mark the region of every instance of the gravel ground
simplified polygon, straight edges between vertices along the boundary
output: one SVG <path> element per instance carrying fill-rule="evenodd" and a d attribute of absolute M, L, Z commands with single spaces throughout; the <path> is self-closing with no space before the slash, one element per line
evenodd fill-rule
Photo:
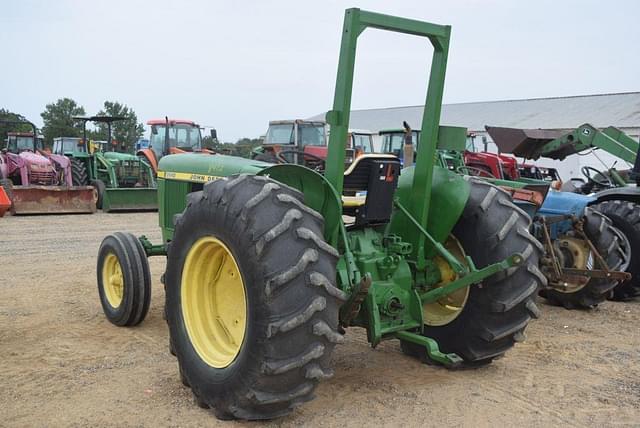
<path fill-rule="evenodd" d="M 4 217 L 0 221 L 0 426 L 258 426 L 254 423 L 217 421 L 211 412 L 196 407 L 189 390 L 180 384 L 176 360 L 168 353 L 168 333 L 162 314 L 164 294 L 159 278 L 165 265 L 164 258 L 152 258 L 153 298 L 149 315 L 139 327 L 127 329 L 114 327 L 104 319 L 97 295 L 95 267 L 97 249 L 104 235 L 119 229 L 146 235 L 156 242 L 160 239 L 156 213 L 31 217 Z M 624 303 L 608 302 L 591 311 L 571 311 L 542 304 L 543 317 L 528 327 L 528 340 L 488 367 L 476 370 L 452 371 L 422 364 L 401 354 L 397 341 L 384 343 L 372 351 L 362 330 L 348 331 L 345 343 L 334 351 L 335 377 L 319 386 L 316 399 L 285 418 L 265 424 L 269 426 L 414 426 L 437 425 L 474 426 L 581 426 L 640 425 L 640 301 Z"/>

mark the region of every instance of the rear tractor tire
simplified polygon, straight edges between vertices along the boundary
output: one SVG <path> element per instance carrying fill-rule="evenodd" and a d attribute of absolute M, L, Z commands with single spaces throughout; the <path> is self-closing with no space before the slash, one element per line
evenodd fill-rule
<path fill-rule="evenodd" d="M 612 226 L 611 220 L 600 212 L 587 207 L 584 214 L 584 232 L 608 265 L 610 270 L 626 270 L 629 264 L 630 256 L 627 240 L 619 230 Z M 568 290 L 560 290 L 552 287 L 541 291 L 540 295 L 553 304 L 561 305 L 568 309 L 585 308 L 592 308 L 603 302 L 610 296 L 619 281 L 605 278 L 589 278 L 584 285 L 571 287 L 570 283 Z M 594 255 L 588 250 L 590 263 L 596 270 L 601 268 L 597 263 Z M 570 267 L 585 268 L 585 266 L 574 266 L 570 263 Z"/>
<path fill-rule="evenodd" d="M 517 252 L 523 256 L 524 262 L 520 265 L 487 278 L 481 283 L 473 285 L 431 304 L 426 304 L 423 308 L 425 317 L 424 335 L 438 341 L 441 352 L 454 353 L 463 358 L 463 367 L 475 367 L 487 364 L 507 351 L 517 342 L 524 340 L 524 331 L 529 322 L 541 314 L 534 301 L 540 287 L 547 283 L 537 266 L 542 252 L 542 246 L 529 232 L 530 218 L 526 213 L 514 205 L 509 194 L 501 189 L 482 180 L 470 177 L 471 190 L 470 197 L 461 217 L 452 232 L 462 249 L 457 256 L 462 260 L 464 255 L 470 255 L 477 269 L 501 261 Z M 425 362 L 430 362 L 425 349 L 412 343 L 401 341 L 401 347 L 404 353 L 418 358 Z"/>
<path fill-rule="evenodd" d="M 635 203 L 619 200 L 612 200 L 599 203 L 592 208 L 606 215 L 611 221 L 613 226 L 625 235 L 629 242 L 631 254 L 631 261 L 626 271 L 632 274 L 632 278 L 617 285 L 614 289 L 612 299 L 620 301 L 628 300 L 634 297 L 640 296 L 640 206 Z"/>
<path fill-rule="evenodd" d="M 324 218 L 303 203 L 303 194 L 269 178 L 250 175 L 236 175 L 206 184 L 203 190 L 189 194 L 186 210 L 175 218 L 175 232 L 169 247 L 165 280 L 167 320 L 183 383 L 191 388 L 199 406 L 213 408 L 219 419 L 268 419 L 286 415 L 296 406 L 311 399 L 318 382 L 331 376 L 330 355 L 335 345 L 344 339 L 338 331 L 338 309 L 346 296 L 335 285 L 338 252 L 323 240 Z"/>
<path fill-rule="evenodd" d="M 88 173 L 86 168 L 86 164 L 80 159 L 71 157 L 73 158 L 70 158 L 72 174 L 72 178 L 73 186 L 85 186 L 89 184 L 89 180 Z"/>
<path fill-rule="evenodd" d="M 97 273 L 97 279 L 99 295 L 103 310 L 108 320 L 116 326 L 135 326 L 143 321 L 149 309 L 151 297 L 151 280 L 148 259 L 140 241 L 133 235 L 129 233 L 116 232 L 103 240 L 98 252 Z"/>

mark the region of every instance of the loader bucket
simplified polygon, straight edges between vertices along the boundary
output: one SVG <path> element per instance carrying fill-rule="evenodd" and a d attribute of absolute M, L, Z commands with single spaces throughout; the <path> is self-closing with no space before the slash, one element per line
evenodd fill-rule
<path fill-rule="evenodd" d="M 102 203 L 102 209 L 104 212 L 123 211 L 158 211 L 157 188 L 108 188 L 104 191 Z"/>
<path fill-rule="evenodd" d="M 523 157 L 527 159 L 536 159 L 540 157 L 538 150 L 545 144 L 562 136 L 564 132 L 538 129 L 525 129 L 485 126 L 485 128 L 501 152 L 514 154 L 516 156 Z M 551 157 L 547 153 L 545 157 Z"/>
<path fill-rule="evenodd" d="M 12 204 L 12 213 L 16 215 L 46 214 L 87 213 L 96 213 L 96 194 L 95 189 L 91 186 L 75 186 L 71 187 L 63 186 L 13 186 L 11 190 Z"/>

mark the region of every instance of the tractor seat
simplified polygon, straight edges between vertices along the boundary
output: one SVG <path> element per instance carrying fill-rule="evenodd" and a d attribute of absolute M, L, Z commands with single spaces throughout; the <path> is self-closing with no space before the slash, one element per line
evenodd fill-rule
<path fill-rule="evenodd" d="M 387 154 L 366 154 L 356 158 L 355 160 L 344 173 L 342 202 L 344 214 L 356 217 L 356 224 L 359 225 L 387 223 L 391 215 L 394 195 L 401 166 L 400 160 L 396 156 Z"/>
<path fill-rule="evenodd" d="M 398 157 L 391 154 L 366 154 L 358 157 L 351 164 L 344 173 L 343 190 L 343 194 L 346 196 L 355 196 L 358 192 L 367 191 L 369 182 L 371 166 L 375 164 L 378 168 L 381 163 L 399 163 Z"/>

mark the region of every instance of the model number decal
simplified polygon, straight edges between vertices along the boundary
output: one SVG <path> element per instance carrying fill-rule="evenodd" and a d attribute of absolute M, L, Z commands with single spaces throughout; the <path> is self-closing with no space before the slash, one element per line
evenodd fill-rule
<path fill-rule="evenodd" d="M 204 183 L 217 180 L 224 177 L 219 176 L 209 175 L 190 173 L 186 173 L 166 171 L 158 171 L 158 177 L 161 178 L 182 181 L 195 182 L 199 182 Z"/>

